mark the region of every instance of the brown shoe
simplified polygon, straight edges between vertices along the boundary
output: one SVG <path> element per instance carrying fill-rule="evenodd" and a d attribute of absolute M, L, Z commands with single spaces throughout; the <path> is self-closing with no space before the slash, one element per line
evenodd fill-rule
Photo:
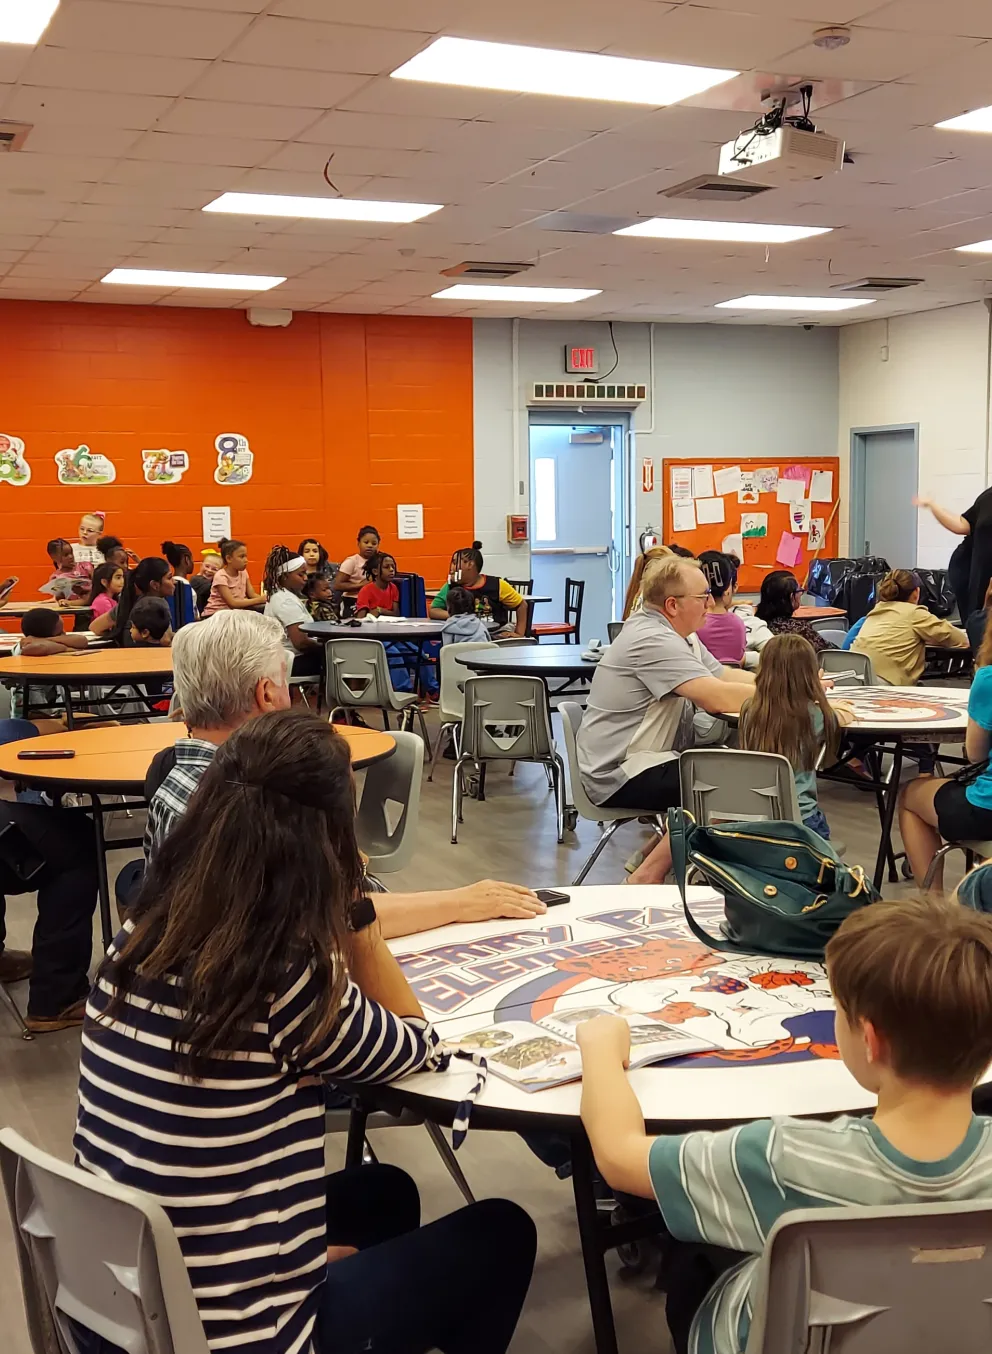
<path fill-rule="evenodd" d="M 25 1023 L 29 1031 L 37 1033 L 55 1032 L 70 1028 L 81 1026 L 84 1021 L 86 1002 L 86 998 L 82 998 L 55 1017 L 41 1017 L 33 1016 L 29 1013 L 26 1017 Z"/>
<path fill-rule="evenodd" d="M 31 976 L 33 967 L 32 957 L 29 952 L 9 949 L 0 951 L 0 983 L 13 983 L 25 980 Z"/>

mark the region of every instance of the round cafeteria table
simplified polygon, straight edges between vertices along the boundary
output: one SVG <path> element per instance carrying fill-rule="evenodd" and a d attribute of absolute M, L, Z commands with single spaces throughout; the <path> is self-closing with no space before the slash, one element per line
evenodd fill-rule
<path fill-rule="evenodd" d="M 172 676 L 172 657 L 170 648 L 102 648 L 34 658 L 23 656 L 0 659 L 0 683 L 22 685 L 25 694 L 24 717 L 29 718 L 31 709 L 30 698 L 31 687 L 56 687 L 62 694 L 68 728 L 74 728 L 75 709 L 95 704 L 107 705 L 116 700 L 132 704 L 143 699 L 130 688 L 146 679 L 168 678 Z M 101 695 L 98 702 L 84 698 L 73 701 L 73 692 L 84 686 L 108 686 L 112 690 Z M 124 695 L 116 695 L 121 686 L 129 689 Z M 147 718 L 147 709 L 137 717 Z M 49 707 L 34 705 L 35 711 Z"/>
<path fill-rule="evenodd" d="M 445 621 L 419 618 L 384 620 L 378 618 L 370 621 L 360 621 L 356 624 L 315 621 L 302 625 L 301 629 L 307 634 L 324 640 L 339 638 L 369 638 L 384 641 L 415 641 L 420 643 L 440 638 Z"/>
<path fill-rule="evenodd" d="M 557 697 L 568 693 L 575 685 L 591 678 L 598 663 L 584 658 L 578 646 L 560 645 L 505 647 L 494 645 L 492 651 L 481 649 L 460 655 L 457 660 L 469 667 L 478 675 L 508 675 L 537 676 L 545 679 L 558 679 L 562 683 L 549 690 L 549 694 Z"/>
<path fill-rule="evenodd" d="M 61 605 L 54 601 L 41 599 L 33 602 L 8 602 L 0 606 L 0 624 L 5 620 L 20 620 L 30 611 L 38 609 L 55 610 L 64 616 L 74 618 L 74 629 L 82 629 L 80 621 L 89 621 L 93 615 L 90 605 L 77 604 Z"/>
<path fill-rule="evenodd" d="M 630 1077 L 651 1134 L 676 1133 L 699 1127 L 719 1128 L 769 1115 L 828 1116 L 869 1110 L 875 1101 L 848 1072 L 834 1048 L 833 1003 L 823 966 L 815 962 L 711 952 L 687 930 L 677 888 L 609 886 L 567 889 L 571 900 L 531 922 L 501 921 L 453 926 L 389 942 L 426 1014 L 447 1042 L 509 1020 L 532 1022 L 590 1008 L 626 1009 L 648 1014 L 711 1041 L 718 1050 L 632 1071 Z M 615 1354 L 616 1344 L 604 1257 L 606 1249 L 642 1233 L 635 1222 L 604 1231 L 595 1204 L 591 1155 L 579 1118 L 581 1082 L 530 1092 L 493 1074 L 497 1045 L 491 1045 L 489 1078 L 472 1113 L 470 1132 L 481 1129 L 567 1136 L 571 1142 L 574 1193 L 598 1354 Z M 374 1100 L 394 1113 L 407 1107 L 434 1122 L 448 1123 L 473 1082 L 474 1068 L 454 1059 L 445 1073 L 420 1072 L 374 1092 Z M 717 933 L 724 902 L 711 888 L 688 889 L 694 916 L 712 933 Z"/>
<path fill-rule="evenodd" d="M 0 776 L 31 788 L 49 791 L 54 797 L 70 791 L 89 796 L 96 837 L 101 925 L 105 947 L 113 936 L 103 814 L 120 810 L 120 804 L 102 804 L 99 795 L 143 795 L 145 779 L 153 759 L 162 750 L 188 736 L 184 723 L 161 721 L 153 723 L 124 725 L 45 735 L 0 746 Z M 387 733 L 355 726 L 334 726 L 350 745 L 352 765 L 357 770 L 389 757 L 395 751 L 395 740 Z M 63 759 L 19 759 L 19 752 L 73 750 L 74 757 Z M 142 844 L 141 839 L 112 841 L 111 849 Z"/>

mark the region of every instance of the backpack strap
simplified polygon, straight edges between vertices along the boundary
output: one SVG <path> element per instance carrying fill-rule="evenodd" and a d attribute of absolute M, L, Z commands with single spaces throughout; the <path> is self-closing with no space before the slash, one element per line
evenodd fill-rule
<path fill-rule="evenodd" d="M 722 952 L 738 953 L 738 947 L 725 939 L 712 936 L 693 918 L 688 905 L 686 894 L 686 880 L 688 868 L 688 829 L 694 826 L 691 816 L 683 808 L 669 808 L 667 815 L 667 828 L 672 853 L 673 869 L 681 898 L 686 922 L 694 936 L 707 947 Z"/>

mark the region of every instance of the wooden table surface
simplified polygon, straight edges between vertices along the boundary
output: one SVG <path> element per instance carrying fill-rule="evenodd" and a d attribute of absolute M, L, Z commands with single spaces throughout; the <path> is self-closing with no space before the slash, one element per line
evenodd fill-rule
<path fill-rule="evenodd" d="M 54 683 L 77 679 L 88 682 L 171 675 L 173 670 L 171 649 L 167 648 L 128 648 L 67 651 L 66 655 L 52 655 L 40 657 L 22 656 L 0 659 L 0 679 L 49 681 Z"/>

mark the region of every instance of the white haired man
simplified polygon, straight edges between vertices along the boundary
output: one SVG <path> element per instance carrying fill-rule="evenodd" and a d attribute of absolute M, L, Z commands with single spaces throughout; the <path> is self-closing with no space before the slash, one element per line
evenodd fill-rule
<path fill-rule="evenodd" d="M 144 846 L 148 860 L 182 815 L 218 746 L 250 718 L 290 706 L 284 629 L 277 620 L 246 610 L 222 611 L 196 625 L 185 626 L 175 637 L 172 649 L 176 697 L 191 736 L 155 757 L 145 786 L 150 803 Z M 487 879 L 463 888 L 377 895 L 376 910 L 384 937 L 394 938 L 461 921 L 481 921 L 496 918 L 531 918 L 547 910 L 533 892 L 519 886 Z"/>

